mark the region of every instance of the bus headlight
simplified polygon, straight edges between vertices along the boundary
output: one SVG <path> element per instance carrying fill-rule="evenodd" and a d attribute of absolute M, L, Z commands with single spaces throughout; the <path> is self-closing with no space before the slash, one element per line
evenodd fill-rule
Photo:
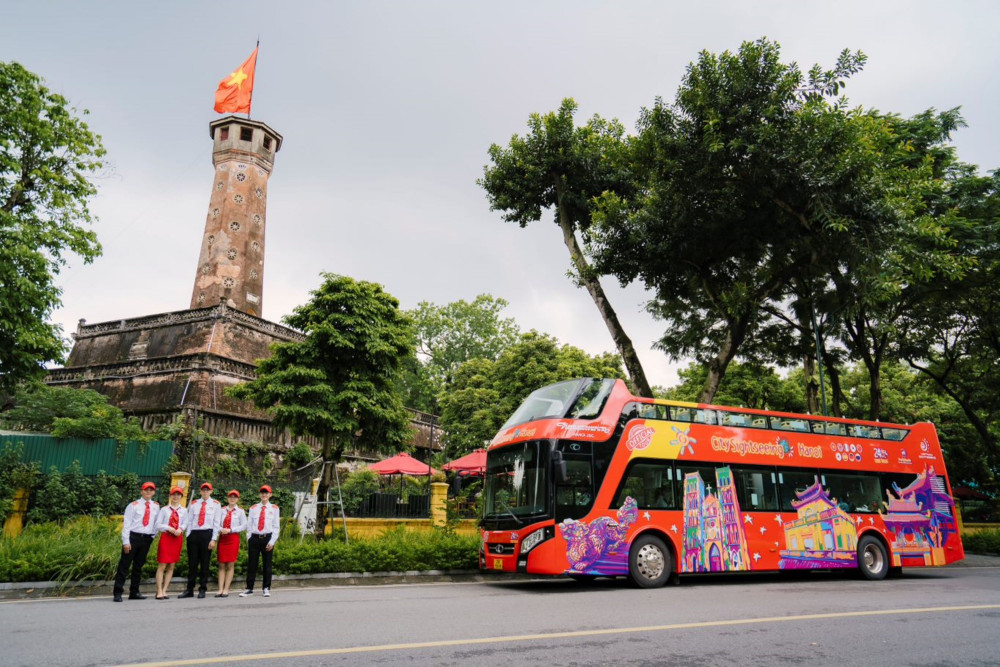
<path fill-rule="evenodd" d="M 526 554 L 540 543 L 554 535 L 554 531 L 552 528 L 546 527 L 533 532 L 527 535 L 521 542 L 520 551 L 521 555 Z"/>

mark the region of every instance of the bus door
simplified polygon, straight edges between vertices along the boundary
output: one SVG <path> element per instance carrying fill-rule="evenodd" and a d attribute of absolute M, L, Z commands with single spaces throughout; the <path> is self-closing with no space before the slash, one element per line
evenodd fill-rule
<path fill-rule="evenodd" d="M 593 503 L 595 493 L 592 455 L 588 444 L 572 443 L 562 454 L 562 458 L 565 463 L 566 472 L 565 479 L 560 480 L 558 476 L 554 476 L 555 506 L 555 522 L 559 523 L 567 519 L 580 519 L 588 513 Z"/>

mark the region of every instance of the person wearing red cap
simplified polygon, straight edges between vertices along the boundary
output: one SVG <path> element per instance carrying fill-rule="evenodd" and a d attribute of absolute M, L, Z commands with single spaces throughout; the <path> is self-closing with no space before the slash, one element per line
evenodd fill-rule
<path fill-rule="evenodd" d="M 141 498 L 131 503 L 125 508 L 121 536 L 123 545 L 113 588 L 113 600 L 121 603 L 125 580 L 131 567 L 130 600 L 145 599 L 139 590 L 141 571 L 156 533 L 156 518 L 159 511 L 159 504 L 152 500 L 156 490 L 155 484 L 147 481 L 141 485 Z"/>
<path fill-rule="evenodd" d="M 161 534 L 158 544 L 157 555 L 158 566 L 155 577 L 157 590 L 156 595 L 157 600 L 168 599 L 167 590 L 173 575 L 174 568 L 179 559 L 184 539 L 183 536 L 187 521 L 187 510 L 180 504 L 184 493 L 183 488 L 173 486 L 170 490 L 170 498 L 169 505 L 162 508 L 159 512 L 157 519 L 157 529 Z"/>
<path fill-rule="evenodd" d="M 211 551 L 215 548 L 218 535 L 216 524 L 217 517 L 221 510 L 221 504 L 211 497 L 213 488 L 210 482 L 203 482 L 200 487 L 201 498 L 192 502 L 188 509 L 187 542 L 189 567 L 186 589 L 178 598 L 193 597 L 196 575 L 199 581 L 199 589 L 198 598 L 206 598 Z"/>
<path fill-rule="evenodd" d="M 263 580 L 262 585 L 264 597 L 269 597 L 272 577 L 273 548 L 279 536 L 280 528 L 280 511 L 277 505 L 269 503 L 272 491 L 270 486 L 264 484 L 260 489 L 260 503 L 252 506 L 249 511 L 247 528 L 248 540 L 248 566 L 246 588 L 238 597 L 252 596 L 259 559 L 263 560 Z"/>
<path fill-rule="evenodd" d="M 246 530 L 247 520 L 245 512 L 238 504 L 240 496 L 239 491 L 231 490 L 228 494 L 228 505 L 218 516 L 216 529 L 219 535 L 217 553 L 218 565 L 219 591 L 215 597 L 228 597 L 229 591 L 233 577 L 235 563 L 238 557 L 241 533 Z"/>

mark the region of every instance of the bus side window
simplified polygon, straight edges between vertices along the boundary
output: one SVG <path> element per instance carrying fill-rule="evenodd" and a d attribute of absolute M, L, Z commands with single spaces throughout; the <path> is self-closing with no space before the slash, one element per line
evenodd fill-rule
<path fill-rule="evenodd" d="M 700 409 L 695 412 L 694 421 L 698 423 L 713 425 L 717 423 L 717 414 L 715 410 L 704 409 Z"/>
<path fill-rule="evenodd" d="M 843 511 L 851 513 L 875 513 L 880 506 L 881 499 L 880 494 L 881 490 L 879 478 L 876 474 L 854 473 L 845 474 L 828 472 L 824 475 L 825 487 L 830 499 L 837 503 Z"/>
<path fill-rule="evenodd" d="M 745 511 L 775 511 L 779 509 L 778 496 L 777 476 L 773 469 L 757 469 L 732 467 L 732 473 L 737 488 L 740 510 Z"/>
<path fill-rule="evenodd" d="M 841 436 L 846 435 L 846 430 L 844 424 L 835 422 L 825 422 L 826 433 L 832 435 L 839 435 Z"/>
<path fill-rule="evenodd" d="M 672 465 L 668 462 L 652 461 L 648 460 L 644 461 L 640 460 L 635 462 L 630 466 L 616 495 L 611 509 L 618 509 L 624 504 L 627 497 L 632 497 L 636 502 L 639 509 L 668 509 L 677 507 L 672 476 Z"/>
<path fill-rule="evenodd" d="M 824 433 L 824 423 L 817 421 L 811 421 L 809 423 L 811 427 L 812 432 L 817 433 Z"/>
<path fill-rule="evenodd" d="M 900 429 L 884 427 L 882 429 L 883 438 L 887 440 L 896 441 L 900 441 L 905 438 L 907 431 Z"/>
<path fill-rule="evenodd" d="M 797 499 L 797 493 L 801 493 L 816 482 L 817 474 L 813 471 L 797 471 L 783 470 L 778 473 L 778 485 L 780 497 L 780 504 L 781 511 L 788 512 L 795 512 L 796 510 L 791 503 Z"/>
<path fill-rule="evenodd" d="M 672 406 L 671 409 L 671 417 L 673 421 L 689 422 L 693 421 L 693 412 L 692 408 Z"/>

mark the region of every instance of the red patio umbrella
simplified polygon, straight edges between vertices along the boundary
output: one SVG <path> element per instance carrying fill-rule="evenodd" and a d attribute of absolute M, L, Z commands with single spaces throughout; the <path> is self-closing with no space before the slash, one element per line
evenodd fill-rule
<path fill-rule="evenodd" d="M 471 453 L 450 462 L 442 466 L 444 470 L 456 472 L 461 475 L 480 475 L 484 474 L 486 462 L 486 449 L 477 449 Z"/>
<path fill-rule="evenodd" d="M 387 459 L 371 464 L 367 467 L 381 475 L 394 475 L 396 474 L 418 476 L 426 476 L 438 472 L 426 464 L 415 459 L 408 454 L 404 452 Z"/>

